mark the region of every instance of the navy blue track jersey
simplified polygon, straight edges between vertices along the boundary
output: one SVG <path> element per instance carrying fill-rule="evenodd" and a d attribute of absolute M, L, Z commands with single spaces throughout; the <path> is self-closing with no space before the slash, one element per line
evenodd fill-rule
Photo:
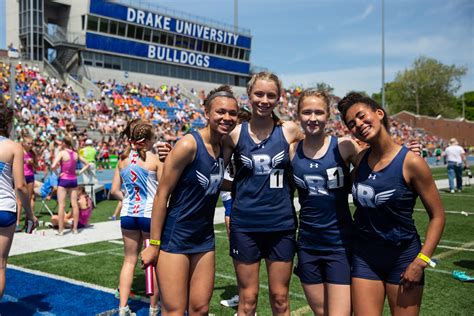
<path fill-rule="evenodd" d="M 242 232 L 265 232 L 291 230 L 296 228 L 296 219 L 289 186 L 289 159 L 288 155 L 289 145 L 284 136 L 282 126 L 275 126 L 270 136 L 257 145 L 249 135 L 249 123 L 243 122 L 241 128 L 239 139 L 234 151 L 234 157 L 236 172 L 233 183 L 233 192 L 234 200 L 230 225 L 232 230 Z"/>
<path fill-rule="evenodd" d="M 224 164 L 223 157 L 221 152 L 218 159 L 214 159 L 208 152 L 199 132 L 192 132 L 191 135 L 195 138 L 197 145 L 197 149 L 195 158 L 193 162 L 185 168 L 172 194 L 169 202 L 168 211 L 161 238 L 162 243 L 161 248 L 162 250 L 173 253 L 197 253 L 211 251 L 215 249 L 215 241 L 213 223 L 216 204 L 219 194 L 224 175 Z"/>
<path fill-rule="evenodd" d="M 397 245 L 404 241 L 410 240 L 418 235 L 412 215 L 414 206 L 417 198 L 417 193 L 411 190 L 408 186 L 403 177 L 403 164 L 408 150 L 406 147 L 402 147 L 395 157 L 388 165 L 378 172 L 374 172 L 368 165 L 368 157 L 371 149 L 368 149 L 360 163 L 356 173 L 355 180 L 352 187 L 352 192 L 356 209 L 354 216 L 354 221 L 358 237 L 362 239 L 369 240 L 376 242 Z"/>
<path fill-rule="evenodd" d="M 298 247 L 303 249 L 318 250 L 329 250 L 348 245 L 352 230 L 352 219 L 348 203 L 349 186 L 349 170 L 339 152 L 337 137 L 331 137 L 329 146 L 324 156 L 318 159 L 312 159 L 305 156 L 303 149 L 303 141 L 299 142 L 295 155 L 291 162 L 294 181 L 298 190 L 299 202 L 301 206 L 300 213 L 300 224 L 298 238 Z"/>

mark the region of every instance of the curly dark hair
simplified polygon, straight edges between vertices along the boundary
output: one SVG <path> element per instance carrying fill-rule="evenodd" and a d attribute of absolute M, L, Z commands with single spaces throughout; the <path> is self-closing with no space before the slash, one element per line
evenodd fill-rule
<path fill-rule="evenodd" d="M 204 102 L 204 107 L 205 105 L 206 110 L 210 110 L 210 106 L 212 102 L 213 99 L 217 97 L 222 96 L 234 99 L 238 105 L 238 103 L 236 97 L 235 97 L 231 88 L 229 85 L 221 85 L 214 89 L 209 92 Z"/>
<path fill-rule="evenodd" d="M 371 98 L 356 92 L 349 92 L 337 105 L 338 109 L 341 114 L 341 117 L 347 126 L 346 115 L 348 110 L 355 104 L 361 103 L 366 105 L 374 111 L 378 110 L 382 110 L 384 112 L 384 116 L 382 120 L 383 125 L 388 132 L 390 132 L 389 123 L 389 118 L 387 113 L 376 101 Z"/>
<path fill-rule="evenodd" d="M 3 102 L 1 98 L 0 99 L 0 135 L 8 138 L 9 136 L 9 132 L 8 127 L 9 123 L 13 122 L 14 114 L 14 110 L 10 107 L 9 107 L 4 103 Z"/>

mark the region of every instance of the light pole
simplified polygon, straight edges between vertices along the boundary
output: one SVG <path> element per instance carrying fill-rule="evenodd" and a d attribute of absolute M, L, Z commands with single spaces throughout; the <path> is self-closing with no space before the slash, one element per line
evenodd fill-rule
<path fill-rule="evenodd" d="M 381 0 L 382 4 L 382 17 L 381 21 L 382 45 L 382 54 L 381 58 L 382 66 L 382 79 L 381 77 L 382 83 L 382 108 L 386 109 L 384 108 L 386 107 L 385 102 L 385 52 L 384 37 L 385 39 L 384 30 L 384 0 Z"/>
<path fill-rule="evenodd" d="M 238 31 L 238 0 L 234 0 L 234 32 L 237 33 Z"/>

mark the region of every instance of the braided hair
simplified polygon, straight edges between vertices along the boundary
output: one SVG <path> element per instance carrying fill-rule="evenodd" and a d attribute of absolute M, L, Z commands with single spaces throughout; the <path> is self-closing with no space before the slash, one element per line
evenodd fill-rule
<path fill-rule="evenodd" d="M 140 158 L 144 161 L 146 160 L 146 152 L 147 150 L 145 146 L 145 141 L 153 139 L 154 134 L 153 127 L 151 123 L 147 122 L 141 122 L 133 126 L 131 130 L 131 134 L 130 141 L 132 149 L 138 152 Z"/>

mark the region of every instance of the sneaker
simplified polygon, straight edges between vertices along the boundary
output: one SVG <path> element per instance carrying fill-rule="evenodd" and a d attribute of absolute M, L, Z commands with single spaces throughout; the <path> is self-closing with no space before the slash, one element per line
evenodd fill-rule
<path fill-rule="evenodd" d="M 128 305 L 124 307 L 119 307 L 119 316 L 136 316 L 136 313 L 132 312 Z"/>
<path fill-rule="evenodd" d="M 149 311 L 149 316 L 158 316 L 160 313 L 160 305 L 158 305 L 155 307 L 150 306 Z"/>
<path fill-rule="evenodd" d="M 454 190 L 450 190 L 450 193 L 455 193 L 455 191 Z"/>
<path fill-rule="evenodd" d="M 129 298 L 136 300 L 136 299 L 140 299 L 140 296 L 135 294 L 133 291 L 133 287 L 130 291 Z M 120 299 L 120 292 L 119 287 L 117 287 L 115 293 L 115 297 L 116 299 Z"/>
<path fill-rule="evenodd" d="M 59 232 L 59 231 L 54 234 L 58 236 L 63 236 L 64 235 L 64 231 Z"/>
<path fill-rule="evenodd" d="M 239 302 L 239 295 L 234 295 L 234 296 L 227 300 L 222 300 L 221 299 L 220 304 L 227 307 L 233 307 L 238 306 Z"/>

